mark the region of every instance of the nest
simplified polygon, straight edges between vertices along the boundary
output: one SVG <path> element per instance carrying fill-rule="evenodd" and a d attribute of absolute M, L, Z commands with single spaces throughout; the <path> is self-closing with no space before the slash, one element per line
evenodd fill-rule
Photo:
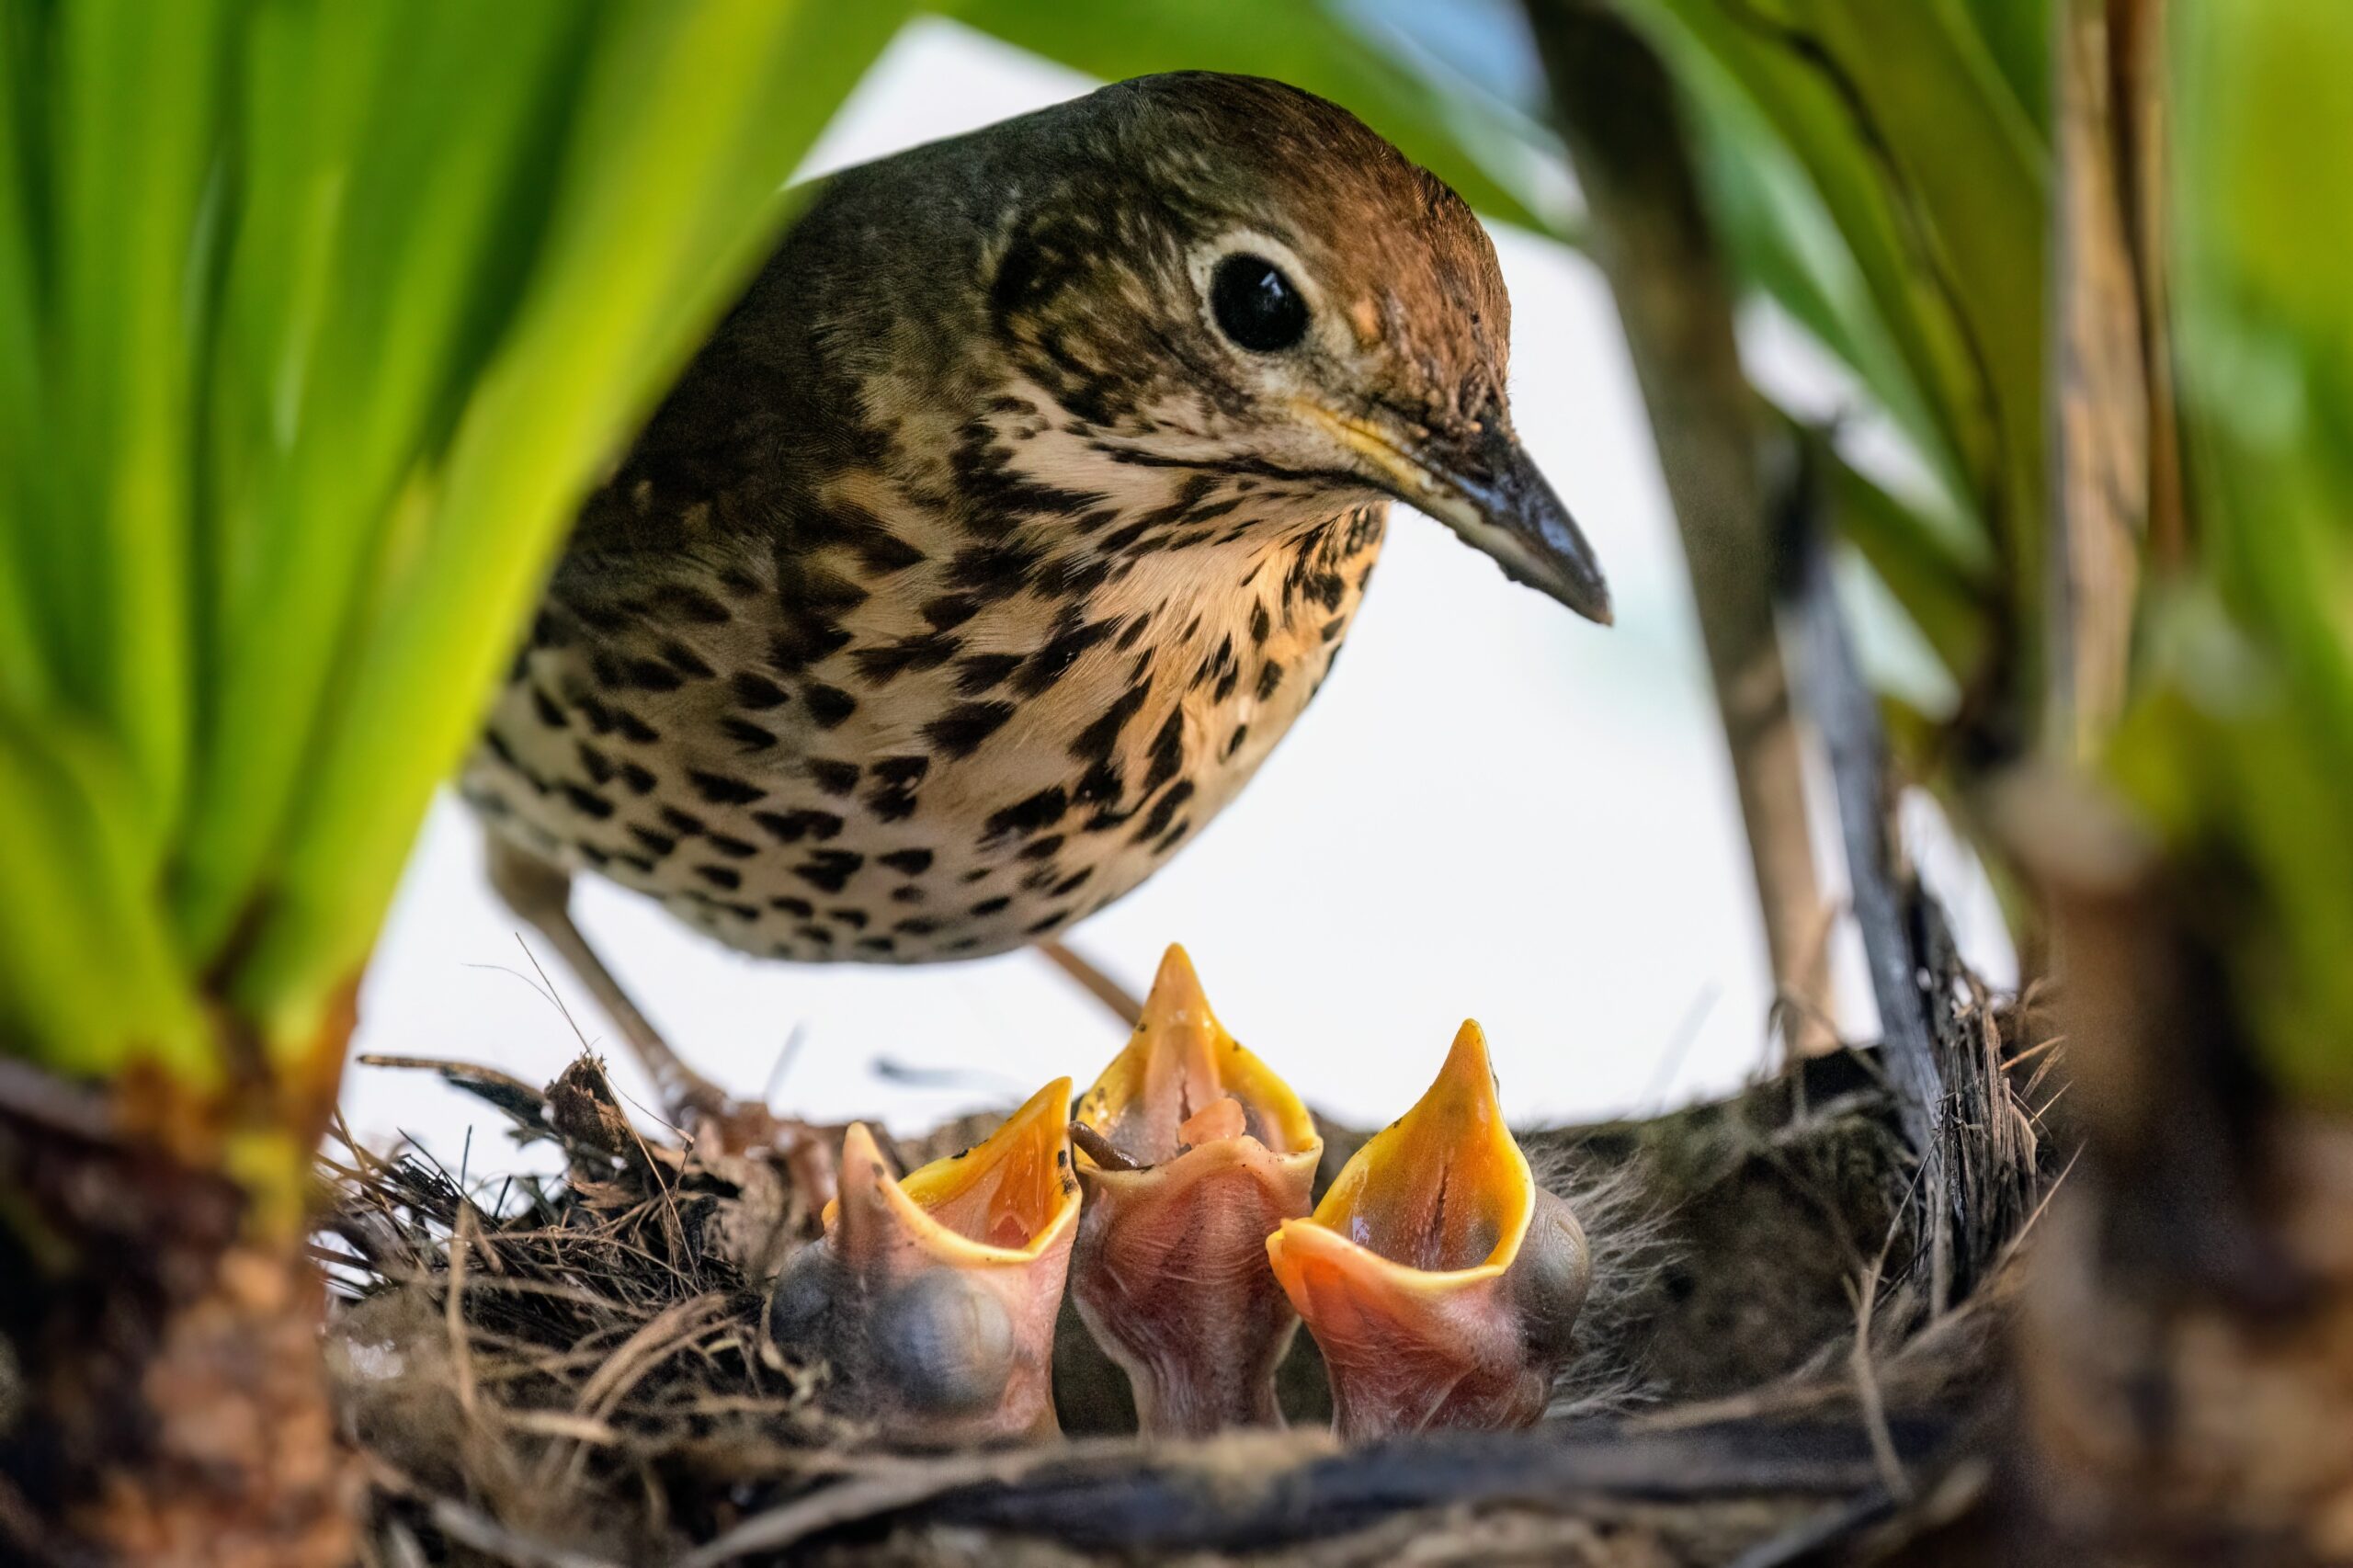
<path fill-rule="evenodd" d="M 327 1346 L 344 1423 L 368 1460 L 369 1551 L 379 1563 L 614 1564 L 810 1562 L 1086 1563 L 1232 1555 L 1304 1565 L 1453 1561 L 1756 1565 L 1864 1556 L 1916 1528 L 1928 1497 L 1947 1511 L 2000 1379 L 1995 1350 L 2018 1239 L 2047 1187 L 2046 1133 L 2032 1105 L 2051 1063 L 2018 1009 L 1999 1013 L 1956 976 L 1944 1056 L 1943 1202 L 1923 1203 L 1920 1161 L 1873 1052 L 1824 1056 L 1731 1099 L 1646 1121 L 1524 1132 L 1534 1166 L 1580 1208 L 1597 1244 L 1597 1289 L 1552 1415 L 1529 1432 L 1433 1434 L 1344 1450 L 1322 1429 L 1329 1402 L 1312 1341 L 1302 1333 L 1280 1378 L 1290 1431 L 1143 1446 L 1123 1381 L 1066 1306 L 1055 1361 L 1064 1440 L 1034 1448 L 919 1454 L 888 1451 L 819 1399 L 826 1369 L 767 1339 L 764 1284 L 815 1220 L 782 1157 L 706 1154 L 634 1128 L 591 1057 L 542 1090 L 485 1070 L 441 1064 L 446 1078 L 505 1109 L 520 1137 L 560 1146 L 563 1176 L 458 1180 L 420 1150 L 381 1158 L 353 1148 L 331 1170 L 339 1199 L 319 1247 L 339 1292 Z M 989 1119 L 968 1119 L 893 1149 L 903 1170 L 971 1142 Z M 1328 1123 L 1321 1187 L 1365 1136 Z"/>

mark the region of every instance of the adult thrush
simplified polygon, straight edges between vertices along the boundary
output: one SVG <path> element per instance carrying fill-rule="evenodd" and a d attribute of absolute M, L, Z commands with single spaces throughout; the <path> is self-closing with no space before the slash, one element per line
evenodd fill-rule
<path fill-rule="evenodd" d="M 1461 199 L 1346 111 L 1268 80 L 1190 73 L 1149 77 L 828 177 L 581 517 L 461 786 L 492 827 L 494 883 L 582 975 L 682 1109 L 718 1110 L 719 1097 L 670 1055 L 568 919 L 570 875 L 586 867 L 646 894 L 731 947 L 788 960 L 912 962 L 987 955 L 1050 937 L 1134 887 L 1236 793 L 1321 686 L 1351 621 L 1396 497 L 1443 522 L 1517 578 L 1606 623 L 1609 599 L 1588 544 L 1514 436 L 1506 393 L 1509 306 L 1490 242 Z"/>

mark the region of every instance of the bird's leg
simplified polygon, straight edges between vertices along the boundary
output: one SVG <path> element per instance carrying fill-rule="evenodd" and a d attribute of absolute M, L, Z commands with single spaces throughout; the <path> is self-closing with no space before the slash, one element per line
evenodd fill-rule
<path fill-rule="evenodd" d="M 570 914 L 571 873 L 491 831 L 486 833 L 488 881 L 508 908 L 540 933 L 620 1030 L 631 1050 L 652 1077 L 667 1116 L 691 1131 L 714 1132 L 724 1148 L 737 1151 L 764 1144 L 780 1148 L 803 1195 L 817 1208 L 831 1200 L 835 1190 L 833 1162 L 825 1140 L 804 1122 L 776 1117 L 762 1106 L 741 1102 L 688 1065 L 661 1037 L 588 942 Z"/>
<path fill-rule="evenodd" d="M 690 1116 L 712 1117 L 733 1105 L 727 1094 L 689 1067 L 665 1042 L 600 959 L 571 916 L 570 906 L 571 873 L 491 832 L 487 834 L 489 881 L 503 902 L 546 940 L 615 1024 L 652 1078 L 667 1112 L 683 1122 Z"/>
<path fill-rule="evenodd" d="M 1134 1028 L 1142 1016 L 1142 1004 L 1133 997 L 1120 983 L 1069 946 L 1052 938 L 1035 943 L 1036 949 L 1061 971 L 1110 1011 L 1126 1028 Z"/>

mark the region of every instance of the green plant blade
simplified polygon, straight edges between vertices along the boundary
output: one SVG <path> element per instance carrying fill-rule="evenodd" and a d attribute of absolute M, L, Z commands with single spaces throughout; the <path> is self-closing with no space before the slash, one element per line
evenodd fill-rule
<path fill-rule="evenodd" d="M 2004 663 L 2014 704 L 2037 701 L 2044 506 L 2043 298 L 2048 155 L 2040 125 L 2011 83 L 2028 19 L 2016 8 L 2001 12 L 2005 54 L 1998 56 L 1981 29 L 1978 7 L 1946 0 L 1892 6 L 1870 0 L 1626 0 L 1685 84 L 1697 110 L 1713 204 L 1745 273 L 1851 367 L 1910 438 L 1972 524 L 1963 534 L 1920 542 L 1919 561 L 1988 543 L 2017 647 Z M 1898 520 L 1873 507 L 1857 516 L 1891 526 Z M 1897 591 L 1927 604 L 1922 580 Z M 1869 548 L 1884 556 L 1893 538 L 1882 533 Z"/>
<path fill-rule="evenodd" d="M 456 404 L 492 349 L 484 328 L 514 305 L 513 256 L 529 256 L 541 240 L 530 222 L 552 154 L 546 139 L 567 117 L 586 10 L 563 0 L 522 0 L 493 8 L 450 0 L 415 5 L 361 0 L 339 14 L 311 13 L 307 36 L 257 30 L 251 71 L 256 113 L 246 144 L 265 161 L 290 140 L 308 152 L 284 167 L 258 166 L 234 254 L 216 403 L 237 416 L 220 442 L 212 562 L 215 590 L 209 733 L 198 782 L 196 824 L 177 873 L 179 919 L 192 951 L 214 955 L 234 930 L 295 810 L 347 631 L 393 499 L 417 460 L 448 437 Z"/>
<path fill-rule="evenodd" d="M 97 1078 L 142 1057 L 199 1082 L 210 1073 L 210 1040 L 198 1001 L 154 900 L 142 852 L 142 792 L 108 742 L 58 714 L 27 715 L 0 701 L 0 820 L 9 824 L 6 885 L 0 902 L 0 1053 L 24 1055 L 56 1071 Z"/>
<path fill-rule="evenodd" d="M 347 678 L 325 714 L 317 754 L 233 994 L 282 1040 L 306 1039 L 309 1017 L 364 957 L 430 794 L 467 744 L 571 513 L 596 471 L 626 436 L 781 219 L 780 184 L 900 17 L 886 6 L 848 11 L 759 0 L 716 0 L 690 8 L 649 2 L 620 7 L 584 65 L 582 96 L 540 259 L 521 309 L 459 414 L 446 466 L 410 474 L 410 526 L 392 530 L 370 565 L 364 639 L 350 651 Z"/>
<path fill-rule="evenodd" d="M 2283 0 L 2245 0 L 2230 7 L 2173 6 L 2175 342 L 2205 581 L 2183 592 L 2160 623 L 2150 684 L 2116 751 L 2116 768 L 2127 790 L 2159 824 L 2180 861 L 2206 869 L 2234 898 L 2230 958 L 2236 994 L 2276 1078 L 2298 1099 L 2343 1110 L 2353 1105 L 2353 823 L 2341 800 L 2353 762 L 2353 299 L 2344 286 L 2343 247 L 2353 241 L 2353 166 L 2335 152 L 2353 142 L 2353 107 L 2340 87 L 2353 62 L 2353 10 Z"/>
<path fill-rule="evenodd" d="M 142 842 L 157 859 L 178 811 L 189 749 L 188 534 L 194 500 L 190 426 L 199 346 L 192 286 L 207 186 L 213 178 L 231 6 L 222 0 L 199 0 L 160 8 L 116 0 L 59 7 L 48 43 L 54 72 L 48 131 L 54 139 L 51 323 L 57 351 L 51 364 L 55 475 L 40 517 L 47 593 L 61 682 L 118 736 L 142 796 Z"/>

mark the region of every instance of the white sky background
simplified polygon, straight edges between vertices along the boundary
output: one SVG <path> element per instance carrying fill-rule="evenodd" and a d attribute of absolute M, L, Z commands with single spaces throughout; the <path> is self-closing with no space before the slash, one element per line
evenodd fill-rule
<path fill-rule="evenodd" d="M 1767 1064 L 1769 983 L 1730 777 L 1674 528 L 1636 390 L 1604 284 L 1585 261 L 1552 242 L 1501 229 L 1495 235 L 1514 305 L 1513 400 L 1519 431 L 1599 551 L 1620 618 L 1606 632 L 1516 585 L 1433 522 L 1402 510 L 1334 677 L 1248 790 L 1142 888 L 1074 931 L 1072 943 L 1141 993 L 1166 942 L 1186 943 L 1223 1021 L 1318 1108 L 1363 1125 L 1386 1122 L 1419 1095 L 1466 1015 L 1486 1026 L 1508 1112 L 1516 1122 L 1648 1112 L 1732 1087 Z M 637 897 L 585 878 L 574 898 L 581 923 L 660 1028 L 711 1078 L 756 1096 L 796 1027 L 804 1040 L 772 1098 L 779 1109 L 824 1121 L 861 1116 L 915 1130 L 972 1105 L 1011 1102 L 1062 1073 L 1086 1085 L 1122 1043 L 1123 1029 L 1033 953 L 928 967 L 794 966 L 743 958 L 699 937 Z M 579 1045 L 517 948 L 517 924 L 487 892 L 473 822 L 446 799 L 427 823 L 365 989 L 356 1050 L 492 1063 L 535 1082 L 553 1077 Z M 813 168 L 836 167 L 1021 113 L 1086 90 L 1086 80 L 944 22 L 910 28 L 861 86 L 813 156 Z M 502 1119 L 426 1075 L 354 1066 L 344 1089 L 348 1122 L 370 1142 L 411 1133 L 454 1165 L 470 1126 L 494 1136 Z M 1751 341 L 1770 383 L 1835 405 L 1840 391 L 1803 344 L 1779 331 Z M 654 1105 L 642 1073 L 574 982 L 540 955 L 574 1019 L 643 1106 Z M 1852 952 L 1838 962 L 1847 1033 L 1867 1036 L 1872 1022 Z M 1983 889 L 1972 886 L 1961 922 L 1984 937 L 1997 928 Z M 918 1083 L 877 1070 L 889 1063 L 937 1077 Z M 1998 980 L 2007 955 L 1982 952 Z"/>

